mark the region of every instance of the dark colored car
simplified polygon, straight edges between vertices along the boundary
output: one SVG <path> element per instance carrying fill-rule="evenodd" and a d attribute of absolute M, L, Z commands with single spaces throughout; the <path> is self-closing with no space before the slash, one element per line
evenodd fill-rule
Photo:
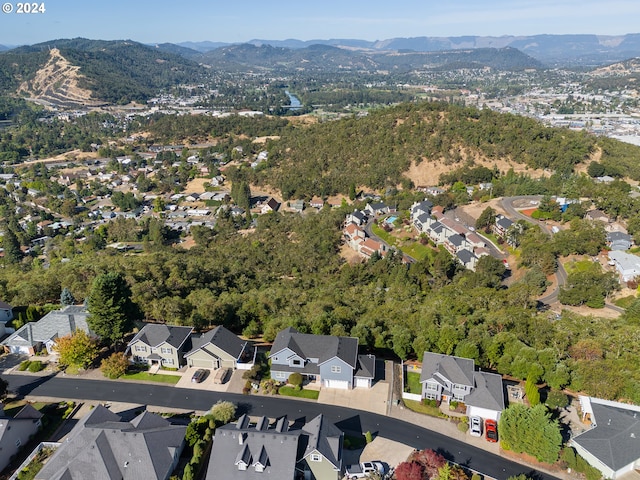
<path fill-rule="evenodd" d="M 203 369 L 198 369 L 193 375 L 191 381 L 194 383 L 200 383 L 206 378 L 207 374 L 207 370 Z"/>
<path fill-rule="evenodd" d="M 485 432 L 486 440 L 494 443 L 498 442 L 497 424 L 495 420 L 487 419 L 485 422 Z"/>

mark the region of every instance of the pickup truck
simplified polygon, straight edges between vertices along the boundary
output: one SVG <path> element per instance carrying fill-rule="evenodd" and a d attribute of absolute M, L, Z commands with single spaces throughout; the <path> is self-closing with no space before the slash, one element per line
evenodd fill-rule
<path fill-rule="evenodd" d="M 346 468 L 346 478 L 350 480 L 353 479 L 358 479 L 367 477 L 371 473 L 377 472 L 383 475 L 386 473 L 385 465 L 379 461 L 370 461 L 366 462 L 362 462 L 358 464 L 351 465 Z"/>

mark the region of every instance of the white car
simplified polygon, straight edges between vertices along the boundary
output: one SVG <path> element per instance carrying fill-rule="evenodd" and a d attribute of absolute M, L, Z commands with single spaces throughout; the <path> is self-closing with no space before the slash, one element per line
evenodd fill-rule
<path fill-rule="evenodd" d="M 482 420 L 481 418 L 476 416 L 472 416 L 471 418 L 470 416 L 470 434 L 471 436 L 480 437 L 482 436 Z"/>

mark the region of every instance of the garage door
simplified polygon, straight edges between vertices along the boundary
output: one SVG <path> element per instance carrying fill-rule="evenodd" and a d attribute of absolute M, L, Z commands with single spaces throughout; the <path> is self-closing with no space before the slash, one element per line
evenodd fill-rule
<path fill-rule="evenodd" d="M 349 387 L 349 382 L 347 381 L 335 380 L 324 380 L 324 385 L 329 388 L 344 389 L 348 389 Z"/>
<path fill-rule="evenodd" d="M 29 347 L 23 346 L 11 346 L 9 347 L 10 353 L 17 354 L 24 354 L 28 355 L 30 354 Z"/>
<path fill-rule="evenodd" d="M 190 366 L 194 367 L 203 368 L 210 368 L 208 369 L 214 368 L 213 361 L 209 360 L 199 359 L 194 358 L 189 360 L 189 362 Z"/>
<path fill-rule="evenodd" d="M 355 386 L 358 387 L 369 388 L 370 386 L 370 380 L 365 378 L 356 378 L 355 381 Z"/>

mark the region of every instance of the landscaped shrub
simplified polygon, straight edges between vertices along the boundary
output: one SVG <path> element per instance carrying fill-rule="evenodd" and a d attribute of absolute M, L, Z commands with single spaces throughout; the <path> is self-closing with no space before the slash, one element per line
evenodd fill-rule
<path fill-rule="evenodd" d="M 465 432 L 469 429 L 469 427 L 468 423 L 464 422 L 459 422 L 457 425 L 458 430 L 464 433 Z"/>
<path fill-rule="evenodd" d="M 303 383 L 303 378 L 301 374 L 296 372 L 290 375 L 288 379 L 288 383 L 293 386 L 296 387 L 301 388 Z"/>
<path fill-rule="evenodd" d="M 100 368 L 104 376 L 110 379 L 114 379 L 118 378 L 126 373 L 129 363 L 125 355 L 121 353 L 114 353 L 106 358 L 102 360 Z"/>
<path fill-rule="evenodd" d="M 22 362 L 21 362 L 17 369 L 20 371 L 25 371 L 28 369 L 31 362 L 32 361 L 26 360 Z"/>
<path fill-rule="evenodd" d="M 566 407 L 569 403 L 568 396 L 562 392 L 557 390 L 549 391 L 545 400 L 545 404 L 551 409 L 562 408 Z"/>
<path fill-rule="evenodd" d="M 365 434 L 365 440 L 368 445 L 370 443 L 374 440 L 373 439 L 372 435 L 370 431 L 367 431 Z"/>
<path fill-rule="evenodd" d="M 44 364 L 40 361 L 31 361 L 28 367 L 28 371 L 33 373 L 41 371 L 44 367 Z"/>
<path fill-rule="evenodd" d="M 434 399 L 423 399 L 423 404 L 427 406 L 433 407 L 437 407 L 437 401 Z"/>

